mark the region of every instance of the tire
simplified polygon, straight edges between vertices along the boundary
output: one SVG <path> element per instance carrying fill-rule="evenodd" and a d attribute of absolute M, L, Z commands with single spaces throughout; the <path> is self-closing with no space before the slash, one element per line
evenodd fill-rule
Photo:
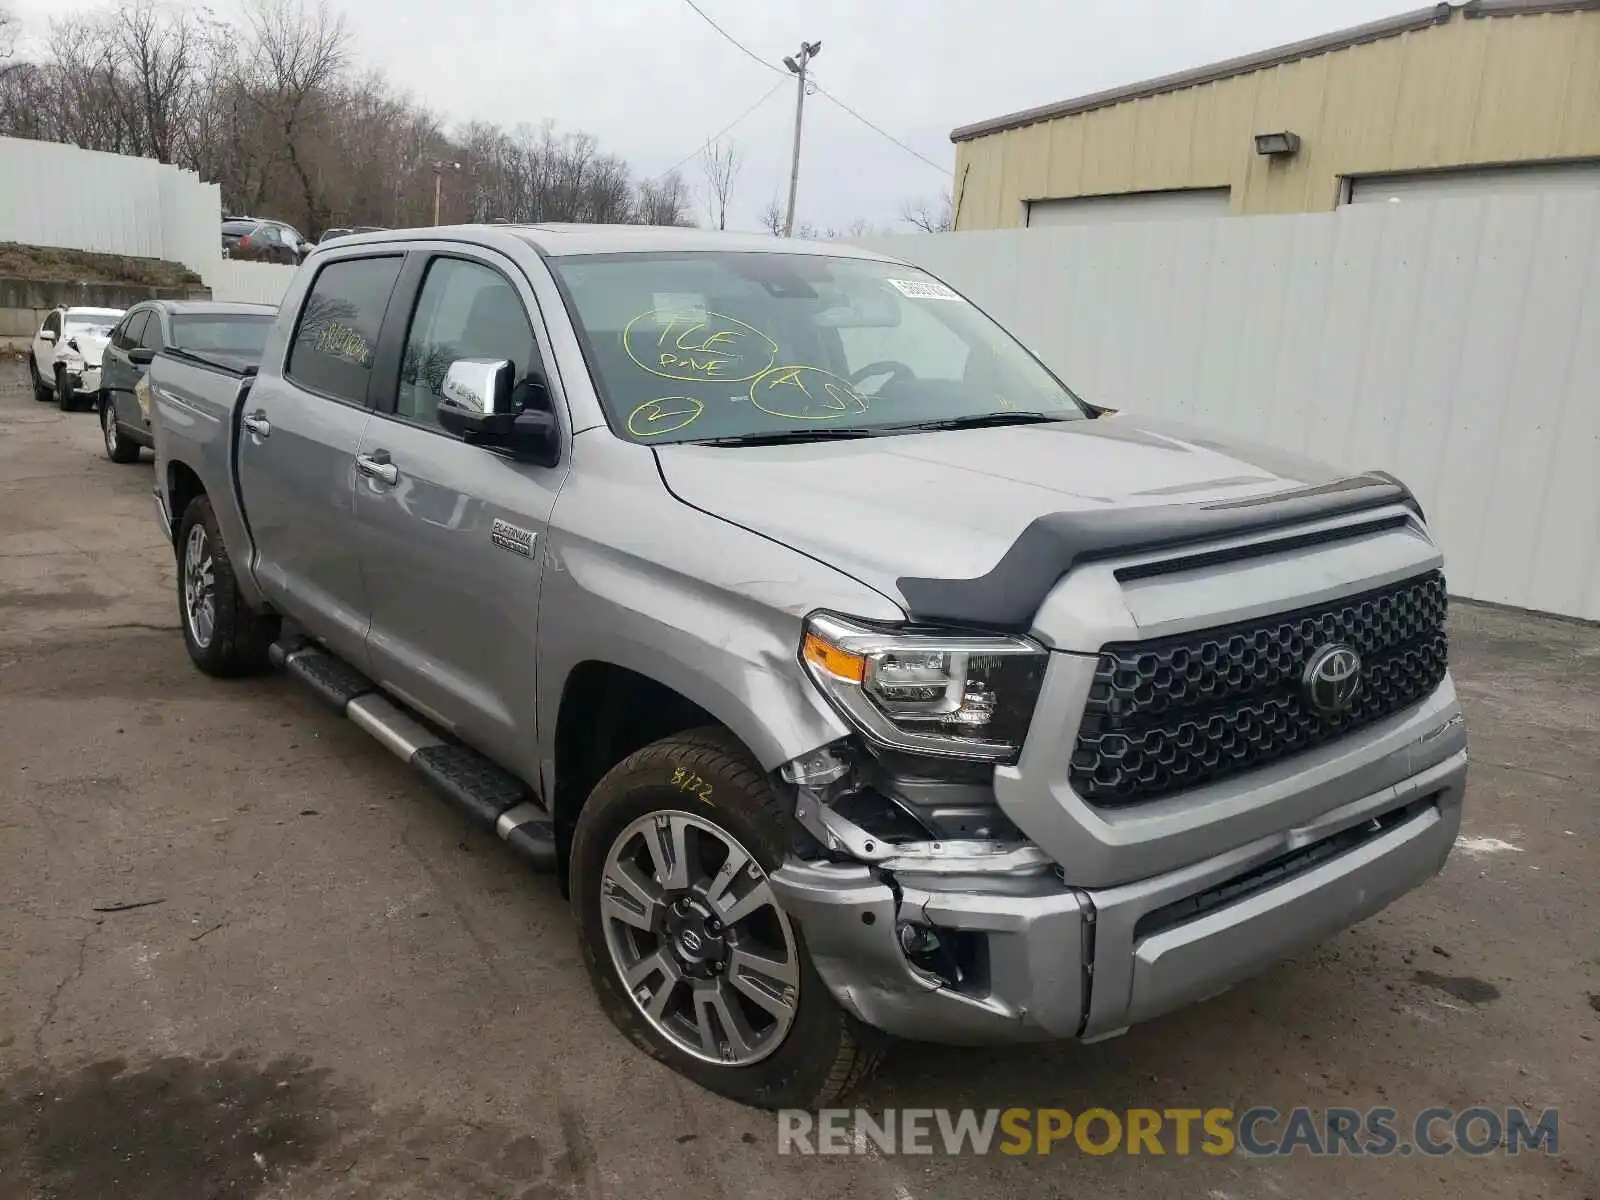
<path fill-rule="evenodd" d="M 45 382 L 39 373 L 33 353 L 30 348 L 28 355 L 28 363 L 30 378 L 34 392 L 35 400 L 39 402 L 47 402 L 54 398 L 54 388 Z"/>
<path fill-rule="evenodd" d="M 98 405 L 104 450 L 108 460 L 114 463 L 125 464 L 138 461 L 140 448 L 138 444 L 122 436 L 117 425 L 115 403 L 102 391 Z"/>
<path fill-rule="evenodd" d="M 693 1054 L 647 1016 L 623 976 L 624 967 L 611 938 L 621 938 L 625 955 L 642 942 L 638 965 L 683 939 L 638 931 L 602 911 L 603 890 L 617 849 L 647 838 L 658 820 L 684 823 L 697 847 L 717 847 L 716 836 L 699 827 L 708 826 L 733 839 L 767 875 L 775 870 L 800 831 L 752 758 L 724 729 L 712 727 L 679 734 L 644 747 L 615 766 L 594 789 L 577 821 L 571 852 L 572 895 L 586 967 L 605 1011 L 618 1028 L 645 1051 L 712 1092 L 758 1108 L 817 1107 L 839 1096 L 868 1075 L 880 1056 L 870 1033 L 836 1003 L 810 961 L 800 930 L 772 905 L 724 930 L 715 920 L 696 927 L 737 953 L 755 920 L 773 939 L 760 945 L 770 959 L 779 934 L 787 934 L 785 961 L 797 991 L 787 1006 L 793 1012 L 787 1028 L 763 1006 L 745 1005 L 745 1033 L 750 1033 L 749 1017 L 771 1022 L 765 1054 L 747 1062 L 730 1064 Z M 639 990 L 654 1000 L 646 981 L 658 977 L 668 992 L 667 1023 L 684 1020 L 684 1000 L 730 984 L 733 968 L 678 963 L 674 970 L 714 970 L 716 977 L 668 983 L 664 972 L 638 976 Z M 726 897 L 751 881 L 741 866 Z M 673 920 L 677 912 L 664 903 L 651 908 L 664 919 Z M 691 998 L 687 1006 L 703 1021 L 702 1006 Z M 721 1037 L 723 1058 L 737 1056 Z M 647 880 L 652 889 L 661 881 L 658 873 Z"/>
<path fill-rule="evenodd" d="M 208 498 L 203 495 L 191 501 L 183 511 L 176 543 L 177 591 L 181 627 L 190 658 L 204 672 L 215 677 L 234 677 L 262 672 L 269 667 L 268 649 L 279 634 L 280 622 L 276 616 L 257 613 L 247 605 L 238 590 L 235 576 Z M 191 584 L 197 589 L 192 603 L 189 591 Z M 209 609 L 203 602 L 202 593 L 209 598 Z"/>
<path fill-rule="evenodd" d="M 75 404 L 73 392 L 68 380 L 65 368 L 58 365 L 55 370 L 54 396 L 58 409 L 63 412 L 73 411 Z"/>

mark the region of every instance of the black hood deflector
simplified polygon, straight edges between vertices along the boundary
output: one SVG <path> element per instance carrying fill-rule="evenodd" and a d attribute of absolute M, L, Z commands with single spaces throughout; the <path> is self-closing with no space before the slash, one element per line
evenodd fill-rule
<path fill-rule="evenodd" d="M 1022 532 L 993 569 L 980 577 L 963 579 L 901 577 L 896 581 L 913 620 L 1026 632 L 1053 586 L 1080 563 L 1108 557 L 1151 552 L 1233 536 L 1255 533 L 1402 503 L 1422 515 L 1421 507 L 1409 489 L 1387 473 L 1368 472 L 1318 486 L 1246 498 L 1187 505 L 1165 505 L 1082 512 L 1058 512 L 1036 518 Z"/>

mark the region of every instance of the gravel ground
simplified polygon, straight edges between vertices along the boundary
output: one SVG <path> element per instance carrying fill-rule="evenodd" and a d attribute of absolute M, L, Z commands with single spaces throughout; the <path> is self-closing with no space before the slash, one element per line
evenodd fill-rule
<path fill-rule="evenodd" d="M 1102 1044 L 998 1051 L 900 1047 L 854 1102 L 862 1107 L 1294 1107 L 1560 1106 L 1560 1153 L 1432 1158 L 1089 1157 L 1068 1146 L 1049 1156 L 780 1158 L 774 1118 L 709 1097 L 641 1055 L 612 1030 L 592 1000 L 559 893 L 437 802 L 400 762 L 283 678 L 221 684 L 191 669 L 176 629 L 172 562 L 152 520 L 149 461 L 116 467 L 101 456 L 94 418 L 35 404 L 15 363 L 0 371 L 0 1196 L 193 1200 L 215 1197 L 871 1197 L 885 1200 L 1092 1195 L 1111 1197 L 1600 1197 L 1594 1125 L 1600 1082 L 1600 939 L 1596 918 L 1600 697 L 1600 630 L 1458 603 L 1453 612 L 1453 662 L 1468 714 L 1474 761 L 1464 839 L 1440 877 L 1379 916 L 1230 993 Z"/>

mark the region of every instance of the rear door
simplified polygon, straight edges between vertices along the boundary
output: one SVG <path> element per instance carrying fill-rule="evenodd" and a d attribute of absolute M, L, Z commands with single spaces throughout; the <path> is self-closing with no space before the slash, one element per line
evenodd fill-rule
<path fill-rule="evenodd" d="M 438 425 L 436 409 L 448 363 L 461 358 L 508 359 L 519 384 L 542 366 L 550 352 L 530 287 L 517 265 L 487 250 L 454 249 L 438 252 L 415 251 L 395 303 L 396 321 L 384 334 L 385 351 L 395 355 L 396 377 L 378 398 L 360 449 L 355 503 L 363 572 L 371 602 L 367 668 L 381 683 L 424 713 L 530 779 L 537 777 L 536 739 L 531 736 L 535 711 L 535 622 L 546 529 L 566 465 L 546 469 L 464 442 Z"/>
<path fill-rule="evenodd" d="M 358 559 L 354 521 L 355 459 L 367 421 L 378 338 L 405 255 L 392 250 L 387 254 L 340 258 L 322 265 L 308 288 L 280 373 L 267 369 L 245 397 L 238 441 L 238 474 L 256 554 L 255 576 L 266 597 L 357 666 L 365 664 L 368 596 Z"/>

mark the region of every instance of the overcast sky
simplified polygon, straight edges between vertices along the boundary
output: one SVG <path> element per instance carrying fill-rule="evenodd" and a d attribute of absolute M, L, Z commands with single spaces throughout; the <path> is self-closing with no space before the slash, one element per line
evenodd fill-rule
<path fill-rule="evenodd" d="M 1418 6 L 1401 0 L 854 0 L 695 0 L 726 31 L 776 67 L 805 40 L 823 42 L 814 70 L 822 87 L 938 165 L 930 167 L 867 128 L 819 94 L 807 97 L 797 220 L 842 227 L 857 218 L 905 229 L 897 219 L 903 201 L 937 196 L 948 186 L 955 151 L 947 136 L 955 126 L 1319 34 Z M 746 160 L 734 184 L 730 225 L 755 229 L 762 206 L 787 191 L 795 86 L 730 45 L 682 0 L 329 0 L 348 17 L 360 63 L 383 68 L 395 83 L 451 120 L 485 119 L 505 125 L 553 119 L 560 130 L 587 130 L 645 175 L 667 170 L 779 84 L 780 88 L 730 132 Z M 102 7 L 107 0 L 3 0 L 37 30 L 53 11 Z M 693 159 L 683 173 L 699 191 L 704 183 Z M 237 0 L 221 0 L 215 8 L 227 16 Z"/>

